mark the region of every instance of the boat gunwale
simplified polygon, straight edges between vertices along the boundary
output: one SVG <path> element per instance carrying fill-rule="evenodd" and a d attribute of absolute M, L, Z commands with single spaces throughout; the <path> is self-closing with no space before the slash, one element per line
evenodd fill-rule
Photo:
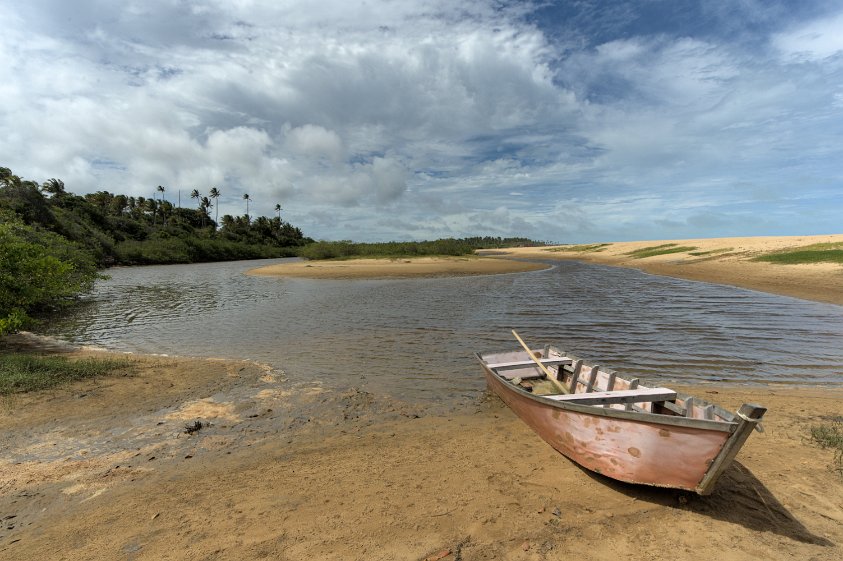
<path fill-rule="evenodd" d="M 474 355 L 481 364 L 485 372 L 492 376 L 504 386 L 508 391 L 512 391 L 537 403 L 557 409 L 566 410 L 589 415 L 615 418 L 633 421 L 718 431 L 732 433 L 736 430 L 738 423 L 734 421 L 722 421 L 710 419 L 701 419 L 636 411 L 629 411 L 594 405 L 579 404 L 568 401 L 557 401 L 534 394 L 510 382 L 488 367 L 488 362 L 483 358 L 483 354 L 500 354 L 495 352 L 483 353 L 475 352 Z"/>

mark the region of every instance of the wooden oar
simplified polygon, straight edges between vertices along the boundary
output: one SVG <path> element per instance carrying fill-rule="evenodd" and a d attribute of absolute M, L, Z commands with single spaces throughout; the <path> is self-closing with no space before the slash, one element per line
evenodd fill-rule
<path fill-rule="evenodd" d="M 551 371 L 546 368 L 544 364 L 534 355 L 532 351 L 513 328 L 512 333 L 530 357 L 544 373 L 549 381 L 555 385 L 562 393 L 569 394 L 570 392 L 554 375 Z"/>

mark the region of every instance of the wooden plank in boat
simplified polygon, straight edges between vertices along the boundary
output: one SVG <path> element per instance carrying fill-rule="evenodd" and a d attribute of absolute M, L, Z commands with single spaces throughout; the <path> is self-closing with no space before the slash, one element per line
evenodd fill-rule
<path fill-rule="evenodd" d="M 494 370 L 504 370 L 516 368 L 521 368 L 531 366 L 536 366 L 535 362 L 531 360 L 527 360 L 525 361 L 516 361 L 491 364 L 487 364 L 487 368 Z M 543 365 L 552 366 L 563 364 L 570 364 L 572 360 L 564 359 L 539 359 Z"/>
<path fill-rule="evenodd" d="M 500 377 L 506 380 L 511 381 L 515 379 L 525 380 L 541 378 L 544 378 L 545 376 L 544 372 L 536 368 L 531 371 L 526 373 L 516 370 L 512 370 L 507 372 L 499 373 Z"/>
<path fill-rule="evenodd" d="M 573 362 L 573 368 L 570 382 L 570 386 L 568 389 L 569 393 L 572 394 L 576 393 L 577 387 L 579 381 L 579 377 L 583 366 L 583 361 L 578 359 Z"/>
<path fill-rule="evenodd" d="M 599 369 L 596 365 L 591 370 L 589 378 L 586 386 L 585 393 L 589 393 L 593 392 Z"/>
<path fill-rule="evenodd" d="M 663 405 L 665 408 L 676 413 L 681 416 L 684 417 L 686 413 L 686 409 L 683 407 L 674 403 L 669 402 L 671 401 L 666 401 Z"/>
<path fill-rule="evenodd" d="M 640 380 L 638 378 L 634 378 L 629 382 L 628 389 L 631 390 L 637 389 L 639 385 Z M 633 406 L 631 402 L 627 402 L 625 407 L 627 411 L 631 411 Z"/>
<path fill-rule="evenodd" d="M 676 399 L 677 395 L 676 392 L 667 388 L 643 388 L 645 389 L 624 390 L 605 392 L 598 392 L 562 395 L 550 395 L 542 397 L 556 401 L 563 401 L 580 404 L 591 405 L 597 405 L 621 403 L 633 403 L 655 401 L 667 401 Z"/>

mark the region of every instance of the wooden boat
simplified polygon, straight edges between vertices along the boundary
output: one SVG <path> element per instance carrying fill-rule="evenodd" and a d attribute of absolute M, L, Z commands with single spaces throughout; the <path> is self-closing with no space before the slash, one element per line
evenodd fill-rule
<path fill-rule="evenodd" d="M 483 366 L 488 387 L 543 439 L 559 452 L 580 465 L 597 473 L 625 482 L 689 490 L 705 495 L 713 491 L 716 481 L 733 460 L 753 429 L 761 430 L 759 423 L 767 408 L 745 403 L 735 414 L 714 404 L 661 387 L 640 386 L 638 379 L 627 379 L 608 369 L 588 363 L 573 355 L 549 346 L 541 350 L 483 353 L 475 355 Z"/>

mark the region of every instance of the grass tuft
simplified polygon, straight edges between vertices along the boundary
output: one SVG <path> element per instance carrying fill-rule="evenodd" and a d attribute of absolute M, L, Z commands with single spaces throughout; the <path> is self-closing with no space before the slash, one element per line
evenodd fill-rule
<path fill-rule="evenodd" d="M 568 246 L 547 249 L 544 251 L 553 252 L 597 252 L 604 251 L 608 247 L 612 245 L 611 243 L 601 243 L 599 244 L 588 244 Z"/>
<path fill-rule="evenodd" d="M 673 243 L 657 245 L 638 249 L 624 254 L 637 259 L 645 258 L 659 255 L 690 252 L 698 248 L 694 246 L 679 246 Z"/>
<path fill-rule="evenodd" d="M 834 459 L 830 469 L 843 477 L 843 422 L 835 420 L 810 427 L 810 441 L 816 445 L 823 449 L 832 449 L 834 452 Z"/>
<path fill-rule="evenodd" d="M 65 357 L 45 356 L 23 353 L 0 354 L 0 395 L 5 395 L 44 390 L 82 379 L 118 374 L 128 374 L 134 370 L 134 363 L 128 359 L 102 358 L 69 359 Z"/>
<path fill-rule="evenodd" d="M 836 263 L 843 264 L 843 243 L 822 243 L 814 244 L 793 249 L 774 252 L 755 257 L 753 260 L 778 264 L 801 264 L 824 263 Z"/>
<path fill-rule="evenodd" d="M 689 252 L 690 255 L 695 256 L 711 256 L 729 252 L 735 248 L 730 247 L 728 248 L 721 248 L 705 251 L 693 252 L 695 251 Z"/>

